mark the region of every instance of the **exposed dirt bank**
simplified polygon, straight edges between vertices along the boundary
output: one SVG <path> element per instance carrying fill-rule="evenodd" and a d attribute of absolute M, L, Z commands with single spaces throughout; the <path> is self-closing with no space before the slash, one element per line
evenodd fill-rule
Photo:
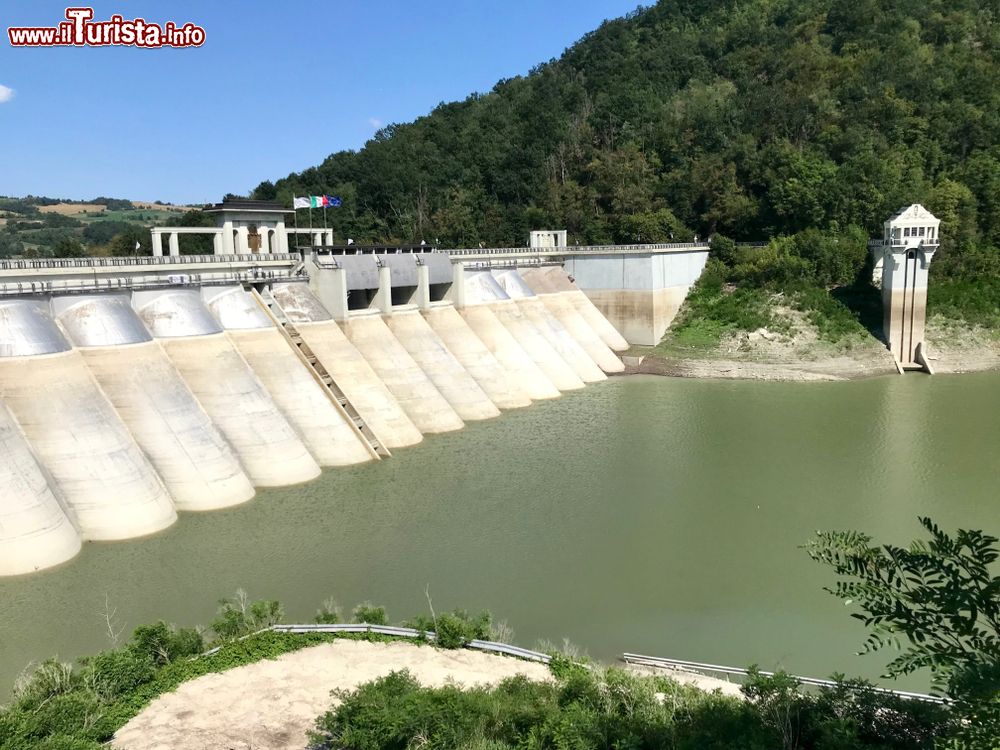
<path fill-rule="evenodd" d="M 896 369 L 891 356 L 882 342 L 873 336 L 855 336 L 837 345 L 821 340 L 812 326 L 793 312 L 785 311 L 789 317 L 796 317 L 790 331 L 781 333 L 764 330 L 728 335 L 715 347 L 685 348 L 671 342 L 669 332 L 663 343 L 655 347 L 635 347 L 625 355 L 626 374 L 650 374 L 680 377 L 788 381 L 837 381 L 896 374 Z M 926 337 L 929 361 L 937 373 L 960 373 L 1000 369 L 1000 333 L 934 317 L 928 321 Z"/>
<path fill-rule="evenodd" d="M 228 750 L 300 750 L 307 745 L 306 735 L 316 718 L 332 706 L 331 689 L 352 689 L 397 670 L 408 669 L 424 686 L 439 686 L 450 680 L 466 685 L 492 684 L 520 673 L 535 681 L 551 679 L 547 666 L 468 650 L 449 651 L 400 642 L 386 643 L 340 640 L 215 674 L 206 675 L 181 685 L 175 692 L 160 696 L 119 731 L 111 745 L 122 750 L 202 750 L 206 748 L 224 748 Z"/>

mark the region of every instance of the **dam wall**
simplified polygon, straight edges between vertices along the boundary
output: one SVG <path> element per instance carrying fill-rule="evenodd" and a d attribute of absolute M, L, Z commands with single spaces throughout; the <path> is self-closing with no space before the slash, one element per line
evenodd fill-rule
<path fill-rule="evenodd" d="M 460 313 L 470 328 L 505 369 L 510 379 L 532 400 L 546 400 L 560 397 L 560 390 L 530 355 L 512 331 L 507 328 L 494 311 L 492 305 L 509 298 L 489 272 L 465 274 L 462 280 L 464 293 Z"/>
<path fill-rule="evenodd" d="M 177 509 L 188 511 L 216 510 L 246 502 L 254 496 L 254 490 L 240 463 L 159 345 L 153 339 L 131 306 L 130 295 L 123 293 L 59 296 L 53 298 L 51 304 L 62 329 L 82 355 L 89 369 L 164 483 Z"/>
<path fill-rule="evenodd" d="M 464 424 L 462 420 L 420 367 L 395 337 L 387 325 L 381 313 L 376 310 L 353 313 L 344 325 L 344 331 L 348 338 L 362 354 L 418 429 L 424 434 L 447 432 L 460 429 Z"/>
<path fill-rule="evenodd" d="M 65 501 L 85 540 L 119 540 L 155 533 L 173 524 L 177 516 L 167 490 L 87 367 L 84 357 L 68 342 L 52 318 L 47 300 L 30 298 L 0 299 L 0 327 L 5 333 L 0 349 L 0 396 L 23 431 L 30 446 L 51 477 L 54 488 Z"/>
<path fill-rule="evenodd" d="M 610 254 L 571 255 L 565 259 L 565 270 L 596 308 L 614 327 L 628 343 L 651 346 L 659 343 L 694 283 L 701 275 L 708 258 L 708 251 L 707 247 L 668 253 L 644 252 L 639 251 Z M 593 315 L 588 318 L 592 325 Z"/>
<path fill-rule="evenodd" d="M 127 539 L 157 532 L 175 523 L 178 511 L 209 511 L 247 503 L 259 488 L 302 483 L 319 475 L 320 466 L 345 467 L 389 456 L 387 449 L 416 445 L 425 435 L 462 429 L 466 421 L 485 420 L 603 379 L 618 363 L 598 325 L 611 327 L 576 288 L 560 268 L 469 273 L 442 253 L 360 253 L 314 260 L 309 280 L 284 258 L 280 279 L 261 273 L 246 259 L 234 279 L 231 270 L 197 261 L 209 283 L 175 275 L 144 276 L 129 265 L 130 275 L 115 280 L 112 262 L 100 266 L 101 279 L 88 277 L 97 267 L 60 266 L 55 280 L 0 288 L 0 576 L 29 573 L 63 563 L 78 553 L 82 542 Z"/>
<path fill-rule="evenodd" d="M 276 284 L 272 290 L 273 297 L 311 350 L 365 420 L 388 448 L 399 448 L 417 444 L 423 439 L 421 431 L 417 428 L 367 360 L 342 331 L 326 308 L 304 283 Z"/>
<path fill-rule="evenodd" d="M 258 377 L 281 411 L 302 439 L 311 454 L 321 466 L 346 466 L 373 460 L 372 454 L 341 408 L 332 400 L 328 391 L 310 375 L 266 313 L 240 285 L 202 288 L 202 295 L 211 311 L 226 330 L 230 339 Z"/>
<path fill-rule="evenodd" d="M 62 504 L 56 496 L 19 426 L 5 406 L 0 402 L 0 535 L 0 576 L 20 575 L 57 565 L 73 558 L 81 549 L 81 538 Z"/>
<path fill-rule="evenodd" d="M 451 302 L 429 303 L 423 314 L 427 322 L 447 348 L 475 380 L 486 395 L 499 409 L 515 409 L 530 406 L 531 400 L 528 394 L 518 383 L 513 374 L 509 373 L 471 328 Z"/>
<path fill-rule="evenodd" d="M 521 276 L 551 313 L 566 329 L 603 372 L 611 374 L 624 372 L 624 364 L 574 306 L 572 297 L 574 290 L 561 267 L 547 266 L 521 270 Z"/>
<path fill-rule="evenodd" d="M 133 303 L 146 326 L 159 341 L 188 386 L 238 455 L 252 483 L 258 487 L 284 486 L 307 481 L 319 475 L 320 468 L 265 387 L 204 304 L 197 288 L 184 288 L 166 291 L 136 292 Z"/>
<path fill-rule="evenodd" d="M 576 340 L 529 287 L 517 270 L 504 270 L 494 274 L 503 289 L 516 303 L 519 308 L 539 330 L 551 346 L 574 371 L 585 384 L 603 381 L 607 377 Z"/>

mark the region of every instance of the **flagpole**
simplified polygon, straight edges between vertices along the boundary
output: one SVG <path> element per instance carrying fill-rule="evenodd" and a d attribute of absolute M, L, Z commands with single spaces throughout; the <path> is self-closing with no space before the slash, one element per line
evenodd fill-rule
<path fill-rule="evenodd" d="M 310 200 L 309 216 L 310 224 L 310 240 L 309 242 L 311 248 L 314 242 L 313 226 L 312 201 Z"/>
<path fill-rule="evenodd" d="M 293 202 L 294 224 L 295 230 L 294 245 L 297 249 L 298 243 L 298 237 L 297 212 L 298 210 L 295 204 L 296 199 L 293 193 Z"/>

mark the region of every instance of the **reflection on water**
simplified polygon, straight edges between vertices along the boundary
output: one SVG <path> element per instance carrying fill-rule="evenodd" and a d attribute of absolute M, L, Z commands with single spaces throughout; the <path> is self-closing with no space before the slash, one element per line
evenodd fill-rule
<path fill-rule="evenodd" d="M 114 544 L 89 544 L 79 558 L 56 571 L 0 582 L 0 679 L 4 688 L 28 661 L 54 654 L 67 658 L 107 647 L 102 616 L 106 597 L 128 627 L 162 618 L 186 625 L 209 622 L 218 599 L 242 586 L 255 596 L 281 599 L 293 620 L 309 619 L 323 599 L 332 596 L 346 606 L 371 598 L 399 620 L 424 610 L 427 585 L 437 607 L 488 608 L 513 626 L 520 644 L 567 637 L 597 657 L 612 659 L 624 650 L 736 665 L 752 663 L 820 676 L 837 670 L 876 677 L 881 663 L 853 656 L 864 635 L 845 607 L 821 590 L 832 579 L 799 549 L 816 528 L 855 528 L 900 544 L 919 534 L 916 515 L 930 514 L 943 525 L 1000 529 L 995 483 L 1000 469 L 1000 375 L 885 378 L 854 383 L 786 384 L 619 378 L 452 433 L 432 437 L 380 464 L 326 471 L 321 479 L 299 487 L 263 491 L 247 506 L 211 514 L 183 514 L 177 526 L 153 538 Z"/>

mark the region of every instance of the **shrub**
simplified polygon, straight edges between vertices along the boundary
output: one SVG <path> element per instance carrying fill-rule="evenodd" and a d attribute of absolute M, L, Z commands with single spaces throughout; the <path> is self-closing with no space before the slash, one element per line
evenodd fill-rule
<path fill-rule="evenodd" d="M 141 685 L 153 679 L 155 675 L 155 664 L 152 657 L 148 654 L 129 649 L 104 652 L 94 657 L 90 664 L 89 681 L 94 691 L 106 701 L 128 694 Z"/>
<path fill-rule="evenodd" d="M 371 602 L 365 602 L 356 606 L 353 611 L 352 615 L 354 622 L 367 624 L 384 626 L 389 624 L 385 607 L 372 605 Z"/>
<path fill-rule="evenodd" d="M 29 708 L 42 703 L 58 695 L 66 693 L 73 689 L 76 682 L 71 664 L 62 662 L 55 659 L 50 659 L 43 662 L 32 671 L 21 675 L 15 683 L 13 690 L 13 696 L 16 703 L 20 706 Z"/>
<path fill-rule="evenodd" d="M 340 608 L 333 598 L 326 599 L 318 610 L 314 618 L 314 622 L 318 624 L 338 624 L 341 620 L 341 615 Z"/>
<path fill-rule="evenodd" d="M 161 620 L 155 624 L 138 626 L 133 633 L 129 647 L 136 653 L 147 656 L 157 665 L 161 666 L 182 657 L 196 655 L 204 651 L 204 638 L 197 629 L 179 629 Z"/>
<path fill-rule="evenodd" d="M 246 591 L 238 589 L 234 598 L 220 600 L 218 615 L 211 623 L 211 628 L 221 640 L 232 640 L 265 629 L 282 621 L 284 613 L 280 602 L 273 600 L 260 600 L 250 603 Z"/>
<path fill-rule="evenodd" d="M 456 610 L 452 613 L 445 613 L 437 616 L 434 623 L 436 635 L 436 644 L 443 648 L 451 649 L 462 648 L 473 640 L 487 640 L 490 636 L 491 616 L 489 612 L 484 611 L 474 617 L 464 610 Z"/>

